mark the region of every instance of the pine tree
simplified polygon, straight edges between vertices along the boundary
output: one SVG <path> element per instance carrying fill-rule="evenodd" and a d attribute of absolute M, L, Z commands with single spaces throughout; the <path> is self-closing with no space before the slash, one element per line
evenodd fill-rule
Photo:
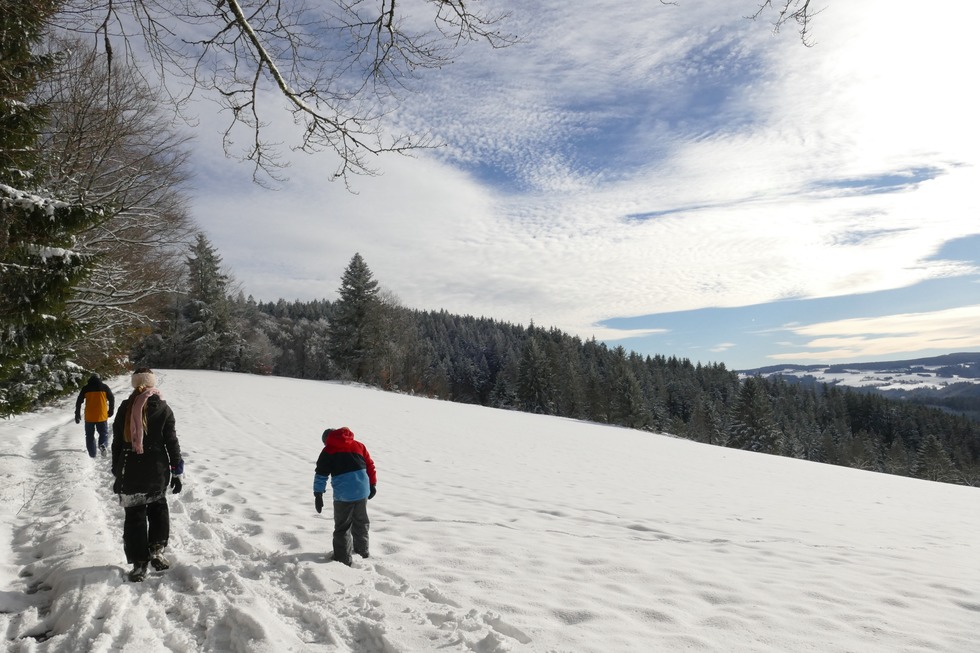
<path fill-rule="evenodd" d="M 583 372 L 584 414 L 587 419 L 598 422 L 610 422 L 611 402 L 609 383 L 607 383 L 605 365 L 608 354 L 608 349 L 604 343 L 598 343 L 594 337 L 584 343 L 580 356 L 582 360 L 581 365 Z"/>
<path fill-rule="evenodd" d="M 889 448 L 885 464 L 887 472 L 895 475 L 908 476 L 912 475 L 914 460 L 906 449 L 900 437 L 896 437 Z"/>
<path fill-rule="evenodd" d="M 950 457 L 935 434 L 931 434 L 926 438 L 918 452 L 915 468 L 915 476 L 922 479 L 943 482 L 952 482 L 955 477 L 955 469 Z"/>
<path fill-rule="evenodd" d="M 612 372 L 612 422 L 632 428 L 641 428 L 649 424 L 649 414 L 646 408 L 646 403 L 640 383 L 627 358 L 625 350 L 622 346 L 618 346 L 613 351 L 614 361 Z"/>
<path fill-rule="evenodd" d="M 738 394 L 733 411 L 727 446 L 759 452 L 774 454 L 780 453 L 780 438 L 773 419 L 772 410 L 766 388 L 765 380 L 750 376 L 744 382 Z"/>
<path fill-rule="evenodd" d="M 183 342 L 184 367 L 207 369 L 231 369 L 238 356 L 242 340 L 232 327 L 231 318 L 231 305 L 228 295 L 229 276 L 222 271 L 222 260 L 206 236 L 199 232 L 187 258 L 189 291 L 186 302 L 182 308 L 182 316 L 185 327 Z"/>
<path fill-rule="evenodd" d="M 92 261 L 72 250 L 76 234 L 105 218 L 102 212 L 59 200 L 34 185 L 35 167 L 39 163 L 38 137 L 48 115 L 45 107 L 30 104 L 30 95 L 40 79 L 51 70 L 54 60 L 51 56 L 38 56 L 33 49 L 42 37 L 45 22 L 57 8 L 58 2 L 37 0 L 30 2 L 7 2 L 0 14 L 0 317 L 0 417 L 22 411 L 41 401 L 63 394 L 75 381 L 69 344 L 79 328 L 64 310 L 73 288 L 90 273 Z"/>
<path fill-rule="evenodd" d="M 514 408 L 518 406 L 517 389 L 519 374 L 519 358 L 514 355 L 506 358 L 504 364 L 495 377 L 495 384 L 489 402 L 490 406 L 501 408 Z"/>
<path fill-rule="evenodd" d="M 174 296 L 167 318 L 160 322 L 154 334 L 142 341 L 134 350 L 131 357 L 140 364 L 155 366 L 189 369 L 240 370 L 239 363 L 246 358 L 245 324 L 236 324 L 232 318 L 232 300 L 228 297 L 229 276 L 222 271 L 221 258 L 206 236 L 199 233 L 186 258 L 187 280 L 185 293 Z"/>
<path fill-rule="evenodd" d="M 355 253 L 344 272 L 338 292 L 339 298 L 334 307 L 334 313 L 330 320 L 330 339 L 329 348 L 331 360 L 344 374 L 357 381 L 365 381 L 371 377 L 375 350 L 381 345 L 379 285 L 360 253 Z"/>
<path fill-rule="evenodd" d="M 546 355 L 534 334 L 533 324 L 529 330 L 529 336 L 524 346 L 519 365 L 517 391 L 517 399 L 522 410 L 535 413 L 552 414 L 554 407 L 554 381 L 550 365 Z"/>
<path fill-rule="evenodd" d="M 717 408 L 707 397 L 702 396 L 698 402 L 691 420 L 687 426 L 687 432 L 692 439 L 712 445 L 724 445 L 727 439 Z"/>
<path fill-rule="evenodd" d="M 37 55 L 34 49 L 41 39 L 46 21 L 54 12 L 57 2 L 36 0 L 31 2 L 5 2 L 0 17 L 0 173 L 4 182 L 19 187 L 24 186 L 33 174 L 32 168 L 39 160 L 40 154 L 36 148 L 40 133 L 47 120 L 47 108 L 29 104 L 28 99 L 43 77 L 51 71 L 56 59 L 51 55 Z"/>
<path fill-rule="evenodd" d="M 842 443 L 841 452 L 841 464 L 852 468 L 870 471 L 877 471 L 879 467 L 877 451 L 872 438 L 867 431 L 859 431 L 848 440 Z"/>

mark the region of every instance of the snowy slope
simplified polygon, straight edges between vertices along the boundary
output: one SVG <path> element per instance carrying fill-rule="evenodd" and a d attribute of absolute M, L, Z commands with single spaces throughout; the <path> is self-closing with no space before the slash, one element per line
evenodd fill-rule
<path fill-rule="evenodd" d="M 172 499 L 171 569 L 140 584 L 124 582 L 120 509 L 111 495 L 107 460 L 88 460 L 81 427 L 73 424 L 71 404 L 0 423 L 0 626 L 6 651 L 178 651 L 321 651 L 408 652 L 813 651 L 976 651 L 980 625 L 980 495 L 977 490 L 742 452 L 612 427 L 415 398 L 337 384 L 206 372 L 161 371 L 159 385 L 175 411 L 187 465 L 185 491 Z M 370 504 L 372 557 L 349 568 L 329 561 L 331 516 L 312 511 L 312 476 L 323 427 L 347 425 L 367 444 L 378 466 L 379 494 Z M 126 378 L 110 384 L 124 398 Z"/>

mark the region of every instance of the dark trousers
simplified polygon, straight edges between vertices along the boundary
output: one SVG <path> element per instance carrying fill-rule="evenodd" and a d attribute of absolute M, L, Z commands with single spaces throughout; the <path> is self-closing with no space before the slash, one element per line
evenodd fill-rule
<path fill-rule="evenodd" d="M 367 499 L 353 502 L 333 501 L 335 527 L 333 535 L 333 544 L 334 560 L 349 562 L 353 552 L 366 557 L 369 552 L 369 521 L 367 511 Z"/>
<path fill-rule="evenodd" d="M 165 497 L 157 501 L 147 504 L 125 508 L 125 517 L 123 531 L 124 551 L 129 563 L 150 561 L 150 548 L 157 545 L 165 548 L 169 539 L 170 521 L 168 504 Z"/>
<path fill-rule="evenodd" d="M 108 442 L 108 435 L 107 422 L 90 422 L 86 421 L 84 425 L 86 440 L 86 445 L 89 455 L 94 458 L 97 452 L 95 439 L 94 437 L 96 429 L 99 435 L 98 446 L 106 446 Z"/>

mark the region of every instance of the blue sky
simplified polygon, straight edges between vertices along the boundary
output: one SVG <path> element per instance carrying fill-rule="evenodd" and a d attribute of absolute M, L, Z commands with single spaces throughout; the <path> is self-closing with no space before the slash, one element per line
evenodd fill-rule
<path fill-rule="evenodd" d="M 648 354 L 675 355 L 741 369 L 787 362 L 811 363 L 880 360 L 980 349 L 980 136 L 970 66 L 980 55 L 971 31 L 980 12 L 973 4 L 939 0 L 923 11 L 877 0 L 830 1 L 812 24 L 815 45 L 805 48 L 790 28 L 774 35 L 766 22 L 745 20 L 757 3 L 726 0 L 685 0 L 678 4 L 507 0 L 486 4 L 511 10 L 509 26 L 523 42 L 499 51 L 475 43 L 459 50 L 452 66 L 427 72 L 390 118 L 390 129 L 426 131 L 445 145 L 412 157 L 384 156 L 375 161 L 382 175 L 354 179 L 354 194 L 327 179 L 337 163 L 327 157 L 290 154 L 289 179 L 274 192 L 250 184 L 251 169 L 221 157 L 217 121 L 203 114 L 197 138 L 198 184 L 192 212 L 244 289 L 260 300 L 334 298 L 343 269 L 355 252 L 361 253 L 381 283 L 408 306 L 556 327 Z M 270 126 L 286 144 L 296 139 L 290 119 Z"/>

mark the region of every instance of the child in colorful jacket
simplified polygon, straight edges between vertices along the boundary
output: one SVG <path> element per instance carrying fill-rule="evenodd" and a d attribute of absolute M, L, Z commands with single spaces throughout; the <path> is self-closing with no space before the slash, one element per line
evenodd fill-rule
<path fill-rule="evenodd" d="M 365 558 L 369 558 L 369 520 L 367 512 L 367 501 L 375 496 L 377 480 L 375 466 L 365 446 L 356 440 L 348 427 L 343 427 L 336 429 L 326 429 L 322 435 L 324 447 L 319 456 L 315 469 L 314 484 L 315 510 L 320 513 L 323 507 L 323 496 L 329 476 L 333 495 L 334 521 L 333 544 L 333 559 L 350 566 L 352 562 L 352 551 Z"/>

